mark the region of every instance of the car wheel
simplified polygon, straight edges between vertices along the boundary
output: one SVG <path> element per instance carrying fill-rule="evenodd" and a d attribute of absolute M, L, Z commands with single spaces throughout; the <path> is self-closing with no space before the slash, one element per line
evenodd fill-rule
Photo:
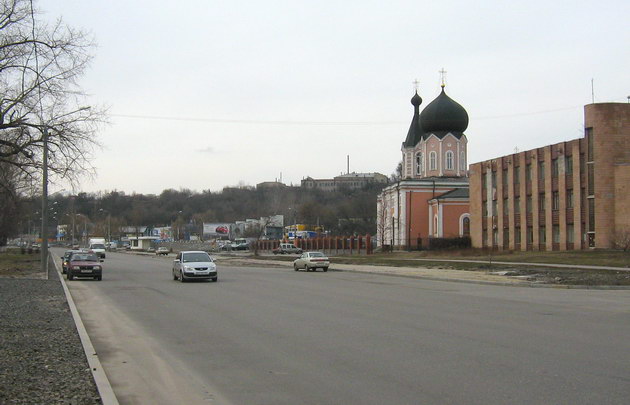
<path fill-rule="evenodd" d="M 180 271 L 180 276 L 179 274 L 180 280 L 180 282 L 183 282 L 181 283 L 185 282 L 185 281 L 182 271 Z"/>
<path fill-rule="evenodd" d="M 329 271 L 328 270 L 328 267 L 324 267 L 323 270 L 325 272 Z"/>
<path fill-rule="evenodd" d="M 304 269 L 306 272 L 310 271 L 308 265 L 309 264 L 305 264 L 304 267 Z"/>
<path fill-rule="evenodd" d="M 218 281 L 218 277 L 215 277 L 210 280 L 213 282 L 217 282 Z"/>
<path fill-rule="evenodd" d="M 94 278 L 98 281 L 101 281 L 102 280 L 102 276 L 98 276 Z"/>
<path fill-rule="evenodd" d="M 70 281 L 74 279 L 74 276 L 70 273 L 67 274 L 67 279 L 70 280 Z"/>
<path fill-rule="evenodd" d="M 176 280 L 174 281 L 178 280 L 178 278 L 173 269 L 172 272 L 173 280 Z"/>
<path fill-rule="evenodd" d="M 294 271 L 298 271 L 298 267 L 297 264 L 294 263 L 293 265 L 294 269 Z"/>

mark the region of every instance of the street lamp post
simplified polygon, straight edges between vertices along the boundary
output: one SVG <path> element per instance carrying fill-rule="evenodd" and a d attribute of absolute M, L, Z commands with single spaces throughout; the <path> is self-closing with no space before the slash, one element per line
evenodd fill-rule
<path fill-rule="evenodd" d="M 46 125 L 43 126 L 43 144 L 42 167 L 43 168 L 42 175 L 42 197 L 41 206 L 42 210 L 41 233 L 42 238 L 41 251 L 41 271 L 47 274 L 48 268 L 48 239 L 47 235 L 48 219 L 48 129 Z"/>

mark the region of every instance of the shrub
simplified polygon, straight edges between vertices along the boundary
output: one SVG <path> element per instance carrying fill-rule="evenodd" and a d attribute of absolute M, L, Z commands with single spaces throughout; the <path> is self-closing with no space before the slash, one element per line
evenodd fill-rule
<path fill-rule="evenodd" d="M 467 249 L 471 247 L 471 241 L 470 237 L 454 237 L 450 238 L 430 238 L 428 246 L 429 250 L 435 250 L 458 249 Z"/>

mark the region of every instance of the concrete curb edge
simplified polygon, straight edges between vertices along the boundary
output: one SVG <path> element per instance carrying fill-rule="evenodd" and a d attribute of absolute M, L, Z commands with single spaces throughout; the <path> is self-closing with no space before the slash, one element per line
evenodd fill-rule
<path fill-rule="evenodd" d="M 98 355 L 95 350 L 88 334 L 86 330 L 74 301 L 61 272 L 59 269 L 57 259 L 51 254 L 48 255 L 53 258 L 53 263 L 58 274 L 79 335 L 88 363 L 102 401 L 103 405 L 119 405 L 118 400 L 112 388 L 108 378 L 100 362 Z"/>

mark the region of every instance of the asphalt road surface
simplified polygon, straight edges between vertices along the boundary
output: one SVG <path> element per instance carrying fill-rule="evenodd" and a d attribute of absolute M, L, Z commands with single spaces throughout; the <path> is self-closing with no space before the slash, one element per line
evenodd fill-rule
<path fill-rule="evenodd" d="M 347 404 L 627 404 L 630 397 L 630 291 L 573 290 L 509 287 L 441 282 L 368 274 L 333 272 L 296 272 L 288 268 L 224 267 L 219 263 L 219 282 L 174 282 L 170 274 L 172 258 L 108 253 L 102 281 L 82 280 L 67 283 L 121 404 Z"/>

